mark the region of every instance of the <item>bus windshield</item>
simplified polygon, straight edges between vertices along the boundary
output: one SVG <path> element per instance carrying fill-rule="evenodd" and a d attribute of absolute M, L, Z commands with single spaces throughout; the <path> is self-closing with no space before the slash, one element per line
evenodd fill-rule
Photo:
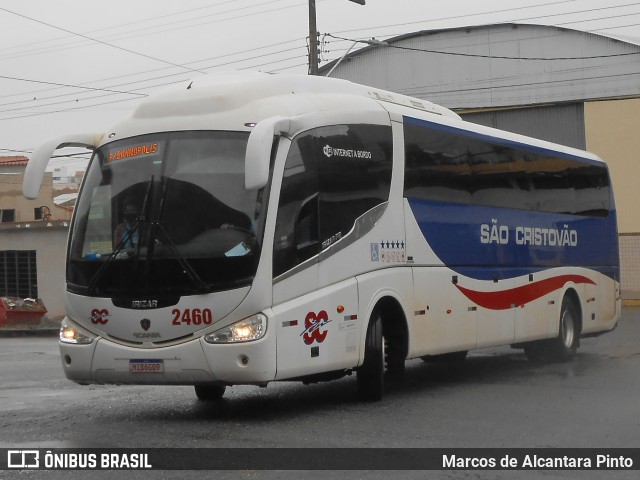
<path fill-rule="evenodd" d="M 264 216 L 262 190 L 246 190 L 244 186 L 244 159 L 248 134 L 243 132 L 174 132 L 141 136 L 110 143 L 95 151 L 77 204 L 72 238 L 70 243 L 67 282 L 69 291 L 91 295 L 118 296 L 174 294 L 183 295 L 224 290 L 250 284 L 258 264 Z"/>

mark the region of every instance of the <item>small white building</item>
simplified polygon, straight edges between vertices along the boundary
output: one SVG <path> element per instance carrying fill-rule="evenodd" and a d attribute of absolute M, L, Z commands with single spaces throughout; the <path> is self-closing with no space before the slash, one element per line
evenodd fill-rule
<path fill-rule="evenodd" d="M 54 192 L 51 172 L 45 175 L 40 194 L 37 200 L 27 200 L 22 193 L 22 182 L 25 169 L 28 161 L 26 157 L 0 157 L 0 296 L 24 298 L 40 298 L 44 303 L 48 311 L 47 317 L 54 320 L 64 315 L 65 267 L 66 245 L 72 209 L 56 205 L 54 201 Z"/>

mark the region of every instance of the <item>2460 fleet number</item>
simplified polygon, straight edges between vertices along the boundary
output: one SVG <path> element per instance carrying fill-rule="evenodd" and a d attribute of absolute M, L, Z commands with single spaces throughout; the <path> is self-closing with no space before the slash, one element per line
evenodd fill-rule
<path fill-rule="evenodd" d="M 192 325 L 211 325 L 213 322 L 213 316 L 212 311 L 208 308 L 201 309 L 195 308 L 193 309 L 183 309 L 185 310 L 175 309 L 171 311 L 174 316 L 172 323 L 173 325 L 178 326 L 183 324 Z"/>

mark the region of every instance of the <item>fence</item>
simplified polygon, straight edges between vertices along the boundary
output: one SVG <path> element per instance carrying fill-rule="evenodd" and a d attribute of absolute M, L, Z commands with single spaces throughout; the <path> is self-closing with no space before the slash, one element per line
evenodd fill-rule
<path fill-rule="evenodd" d="M 621 273 L 621 286 L 623 299 L 640 299 L 640 233 L 620 233 L 619 238 Z"/>

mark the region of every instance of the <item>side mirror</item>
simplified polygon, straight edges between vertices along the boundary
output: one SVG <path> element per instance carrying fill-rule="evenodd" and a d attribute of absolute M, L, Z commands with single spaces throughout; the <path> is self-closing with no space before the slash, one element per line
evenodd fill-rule
<path fill-rule="evenodd" d="M 85 147 L 92 150 L 96 148 L 104 134 L 100 133 L 98 134 L 78 134 L 55 138 L 48 141 L 41 145 L 31 156 L 27 165 L 23 181 L 23 194 L 26 198 L 31 199 L 37 198 L 45 171 L 48 164 L 54 151 L 59 148 L 70 147 Z"/>
<path fill-rule="evenodd" d="M 289 132 L 291 124 L 290 119 L 282 117 L 271 117 L 257 123 L 250 135 L 248 140 L 245 158 L 245 188 L 249 190 L 262 188 L 268 183 L 270 160 L 275 135 L 285 135 Z"/>

